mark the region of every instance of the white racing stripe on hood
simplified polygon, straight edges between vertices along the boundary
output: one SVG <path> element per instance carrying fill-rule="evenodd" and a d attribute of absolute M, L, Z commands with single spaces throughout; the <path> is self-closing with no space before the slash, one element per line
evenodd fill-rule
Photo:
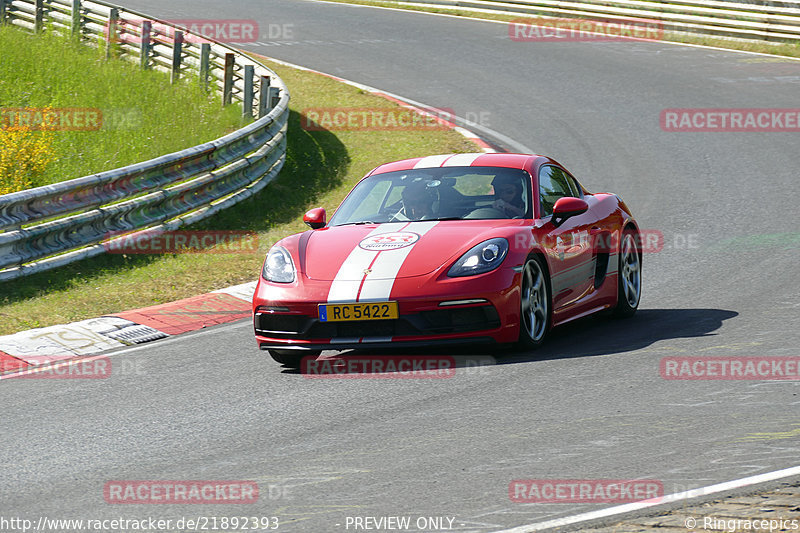
<path fill-rule="evenodd" d="M 457 154 L 451 157 L 444 162 L 441 166 L 445 167 L 458 166 L 471 166 L 474 161 L 479 157 L 485 154 L 479 153 L 465 153 L 461 154 Z"/>
<path fill-rule="evenodd" d="M 384 301 L 388 299 L 396 277 L 415 244 L 392 250 L 374 251 L 364 250 L 357 244 L 340 268 L 330 287 L 327 301 L 330 303 L 364 301 Z M 438 221 L 423 221 L 421 222 L 405 222 L 381 224 L 365 237 L 397 231 L 407 231 L 423 235 L 436 225 Z M 368 268 L 372 269 L 366 281 L 364 272 Z"/>
<path fill-rule="evenodd" d="M 415 169 L 424 168 L 428 168 L 439 167 L 449 158 L 453 155 L 437 155 L 435 156 L 430 156 L 424 157 L 415 164 L 414 167 Z"/>
<path fill-rule="evenodd" d="M 341 302 L 352 302 L 356 300 L 363 276 L 363 271 L 368 268 L 379 252 L 363 249 L 357 244 L 342 264 L 333 281 L 329 290 L 328 303 Z M 365 237 L 388 232 L 398 231 L 409 223 L 399 222 L 397 223 L 388 223 L 379 225 Z"/>
<path fill-rule="evenodd" d="M 384 301 L 388 299 L 397 275 L 406 259 L 416 244 L 393 250 L 381 251 L 371 268 L 372 272 L 366 277 L 358 297 L 358 301 Z M 421 237 L 436 225 L 436 221 L 424 221 L 420 222 L 411 222 L 402 231 L 417 233 Z"/>

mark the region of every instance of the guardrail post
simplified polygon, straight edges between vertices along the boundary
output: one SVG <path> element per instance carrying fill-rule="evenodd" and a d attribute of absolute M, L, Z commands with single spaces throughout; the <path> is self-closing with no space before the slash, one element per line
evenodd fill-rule
<path fill-rule="evenodd" d="M 172 85 L 180 79 L 180 68 L 182 56 L 182 48 L 184 40 L 184 32 L 179 30 L 174 32 L 173 55 L 172 59 L 171 80 Z"/>
<path fill-rule="evenodd" d="M 254 65 L 245 65 L 244 70 L 244 88 L 242 114 L 243 118 L 252 118 L 253 112 L 254 86 Z"/>
<path fill-rule="evenodd" d="M 71 36 L 80 38 L 82 29 L 81 4 L 81 0 L 72 0 L 71 15 Z"/>
<path fill-rule="evenodd" d="M 280 99 L 280 91 L 278 87 L 270 87 L 269 91 L 270 93 L 270 100 L 269 109 L 273 109 L 277 106 Z"/>
<path fill-rule="evenodd" d="M 140 59 L 140 66 L 143 71 L 149 68 L 150 45 L 152 25 L 152 21 L 143 21 L 141 27 Z"/>
<path fill-rule="evenodd" d="M 233 87 L 233 75 L 235 56 L 233 53 L 226 53 L 225 58 L 223 92 L 223 106 L 228 105 L 232 103 Z"/>
<path fill-rule="evenodd" d="M 258 118 L 265 117 L 269 110 L 268 107 L 269 92 L 271 81 L 270 77 L 261 75 L 260 87 L 258 105 Z"/>
<path fill-rule="evenodd" d="M 106 42 L 106 52 L 105 54 L 107 60 L 112 56 L 112 50 L 119 41 L 118 33 L 119 11 L 117 8 L 112 8 L 110 11 L 108 20 Z"/>
<path fill-rule="evenodd" d="M 34 31 L 35 33 L 39 33 L 43 30 L 44 8 L 44 0 L 35 0 L 35 8 Z"/>
<path fill-rule="evenodd" d="M 208 92 L 210 68 L 210 43 L 201 43 L 199 82 L 202 88 Z"/>

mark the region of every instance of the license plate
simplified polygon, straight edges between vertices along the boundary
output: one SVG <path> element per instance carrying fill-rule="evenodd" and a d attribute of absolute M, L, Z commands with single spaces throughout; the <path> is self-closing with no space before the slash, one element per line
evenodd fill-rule
<path fill-rule="evenodd" d="M 397 302 L 372 302 L 368 303 L 326 304 L 321 304 L 318 306 L 319 314 L 319 319 L 324 322 L 337 321 L 372 320 L 397 319 L 399 315 Z"/>

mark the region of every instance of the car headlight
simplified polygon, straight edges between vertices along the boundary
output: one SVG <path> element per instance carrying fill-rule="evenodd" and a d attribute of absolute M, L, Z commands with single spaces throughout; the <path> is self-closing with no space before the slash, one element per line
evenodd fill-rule
<path fill-rule="evenodd" d="M 295 268 L 290 253 L 284 248 L 280 246 L 274 246 L 269 250 L 262 272 L 262 276 L 269 281 L 281 283 L 289 283 L 295 281 Z"/>
<path fill-rule="evenodd" d="M 448 276 L 453 277 L 459 277 L 475 275 L 485 273 L 496 269 L 502 262 L 507 254 L 509 247 L 508 241 L 503 238 L 493 238 L 476 245 L 467 252 L 452 266 L 448 272 Z"/>

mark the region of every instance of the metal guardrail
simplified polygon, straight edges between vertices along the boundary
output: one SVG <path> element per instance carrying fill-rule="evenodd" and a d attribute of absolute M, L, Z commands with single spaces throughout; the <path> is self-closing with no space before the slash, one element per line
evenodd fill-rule
<path fill-rule="evenodd" d="M 115 56 L 139 63 L 143 67 L 171 72 L 173 83 L 193 70 L 202 85 L 220 91 L 223 105 L 240 100 L 244 116 L 257 117 L 256 121 L 222 138 L 154 159 L 102 173 L 0 196 L 0 282 L 101 254 L 127 233 L 146 229 L 149 235 L 167 231 L 201 220 L 258 192 L 278 174 L 285 160 L 289 94 L 284 82 L 269 68 L 223 44 L 122 7 L 90 0 L 0 0 L 0 24 L 11 24 L 34 32 L 52 31 L 72 36 L 93 45 L 104 46 L 108 57 Z M 169 26 L 170 32 L 158 31 Z"/>
<path fill-rule="evenodd" d="M 552 17 L 574 17 L 617 22 L 627 22 L 644 19 L 659 22 L 665 31 L 686 32 L 754 40 L 785 42 L 797 42 L 800 38 L 800 2 L 783 2 L 781 7 L 758 5 L 722 0 L 580 0 L 571 1 L 553 0 L 400 0 L 401 3 L 465 8 L 471 10 L 485 10 L 525 15 L 542 15 Z"/>

